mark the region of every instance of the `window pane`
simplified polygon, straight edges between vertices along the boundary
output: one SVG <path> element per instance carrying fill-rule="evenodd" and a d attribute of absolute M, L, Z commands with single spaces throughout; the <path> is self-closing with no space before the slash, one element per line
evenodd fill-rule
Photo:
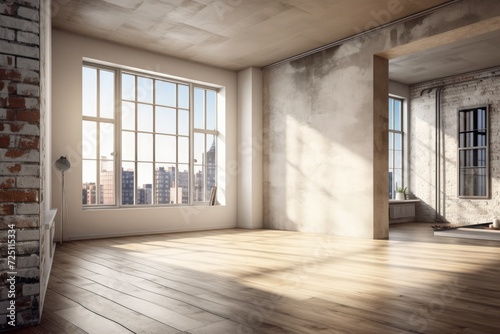
<path fill-rule="evenodd" d="M 122 99 L 127 100 L 136 100 L 135 97 L 135 76 L 127 74 L 122 74 Z"/>
<path fill-rule="evenodd" d="M 395 187 L 403 187 L 403 180 L 402 169 L 394 169 L 393 179 Z M 393 189 L 396 190 L 396 189 L 397 188 Z"/>
<path fill-rule="evenodd" d="M 388 136 L 389 142 L 389 148 L 390 150 L 394 149 L 394 134 L 393 132 L 389 132 Z"/>
<path fill-rule="evenodd" d="M 137 143 L 138 147 L 137 151 L 138 157 L 138 161 L 153 161 L 153 135 L 151 134 L 139 133 L 137 135 Z"/>
<path fill-rule="evenodd" d="M 209 200 L 212 188 L 216 186 L 216 137 L 213 135 L 207 135 L 207 139 L 206 168 L 206 200 Z"/>
<path fill-rule="evenodd" d="M 460 161 L 459 163 L 460 167 L 487 167 L 487 154 L 486 149 L 470 149 L 468 150 L 461 150 L 459 153 Z"/>
<path fill-rule="evenodd" d="M 204 158 L 205 148 L 205 135 L 200 133 L 195 133 L 194 136 L 194 163 L 197 164 L 204 164 L 205 162 Z"/>
<path fill-rule="evenodd" d="M 122 205 L 134 205 L 135 183 L 135 163 L 122 163 L 122 173 L 121 177 L 122 187 Z"/>
<path fill-rule="evenodd" d="M 153 109 L 152 105 L 138 104 L 138 130 L 141 131 L 153 132 Z"/>
<path fill-rule="evenodd" d="M 174 107 L 176 107 L 176 95 L 177 97 L 176 88 L 176 84 L 169 82 L 161 81 L 156 79 L 156 90 L 155 94 L 156 98 L 156 103 L 159 104 Z"/>
<path fill-rule="evenodd" d="M 206 164 L 215 164 L 216 154 L 216 136 L 214 135 L 206 135 Z"/>
<path fill-rule="evenodd" d="M 401 168 L 402 170 L 402 151 L 396 150 L 394 152 L 394 167 L 397 168 Z"/>
<path fill-rule="evenodd" d="M 205 127 L 205 121 L 204 117 L 205 109 L 205 90 L 199 88 L 195 88 L 194 91 L 194 126 L 195 128 L 204 129 Z"/>
<path fill-rule="evenodd" d="M 178 137 L 178 162 L 181 163 L 189 163 L 189 138 L 185 137 Z"/>
<path fill-rule="evenodd" d="M 486 131 L 478 131 L 477 136 L 477 146 L 487 146 L 487 138 Z"/>
<path fill-rule="evenodd" d="M 394 136 L 394 149 L 397 150 L 402 150 L 402 134 L 398 133 L 395 133 Z"/>
<path fill-rule="evenodd" d="M 138 89 L 137 96 L 137 101 L 141 102 L 152 103 L 153 103 L 153 80 L 148 78 L 140 77 L 138 77 L 137 80 Z"/>
<path fill-rule="evenodd" d="M 101 70 L 100 73 L 100 117 L 107 118 L 114 118 L 115 87 L 115 83 L 114 72 Z"/>
<path fill-rule="evenodd" d="M 460 169 L 460 196 L 487 196 L 486 179 L 486 168 L 470 168 L 466 169 Z"/>
<path fill-rule="evenodd" d="M 215 130 L 216 128 L 216 97 L 217 95 L 215 91 L 209 91 L 211 90 L 207 91 L 206 112 L 207 122 L 206 129 L 211 130 Z"/>
<path fill-rule="evenodd" d="M 389 152 L 389 167 L 390 169 L 394 168 L 394 152 L 395 151 L 391 150 Z"/>
<path fill-rule="evenodd" d="M 122 160 L 127 160 L 131 161 L 135 160 L 135 132 L 123 131 L 122 134 Z"/>
<path fill-rule="evenodd" d="M 122 102 L 122 128 L 126 130 L 135 130 L 135 103 L 129 102 Z"/>
<path fill-rule="evenodd" d="M 399 131 L 401 131 L 402 130 L 401 125 L 401 111 L 399 107 L 399 103 L 395 103 L 394 118 L 394 130 Z"/>
<path fill-rule="evenodd" d="M 97 167 L 97 160 L 83 160 L 82 163 L 82 204 L 86 204 L 88 205 L 93 204 L 97 204 L 97 191 L 96 193 L 97 188 L 96 183 L 97 185 L 97 177 L 96 173 Z"/>
<path fill-rule="evenodd" d="M 202 166 L 195 166 L 194 169 L 194 201 L 198 202 L 202 202 L 206 200 L 205 197 L 205 178 L 204 167 Z"/>
<path fill-rule="evenodd" d="M 95 160 L 83 160 L 82 163 L 82 182 L 85 183 L 94 183 L 94 185 L 97 181 L 96 173 L 97 167 L 97 161 Z"/>
<path fill-rule="evenodd" d="M 82 157 L 84 158 L 97 159 L 97 123 L 89 121 L 82 121 Z"/>
<path fill-rule="evenodd" d="M 176 162 L 176 136 L 156 135 L 156 141 L 155 145 L 156 155 L 156 161 L 161 162 Z"/>
<path fill-rule="evenodd" d="M 178 85 L 178 107 L 188 109 L 189 107 L 189 86 L 185 85 Z"/>
<path fill-rule="evenodd" d="M 183 165 L 179 164 L 178 180 L 177 185 L 177 193 L 178 197 L 177 200 L 178 203 L 187 204 L 189 203 L 189 166 L 187 165 Z"/>
<path fill-rule="evenodd" d="M 186 110 L 178 110 L 179 117 L 178 126 L 178 134 L 181 135 L 189 135 L 189 112 Z"/>
<path fill-rule="evenodd" d="M 82 114 L 85 116 L 97 116 L 97 70 L 92 68 L 83 67 L 82 74 L 83 79 L 82 80 Z"/>
<path fill-rule="evenodd" d="M 156 132 L 160 133 L 169 134 L 176 134 L 176 110 L 172 108 L 156 107 Z"/>
<path fill-rule="evenodd" d="M 466 135 L 464 133 L 460 133 L 459 136 L 459 148 L 463 148 L 466 147 Z"/>
<path fill-rule="evenodd" d="M 113 159 L 114 153 L 114 125 L 111 123 L 100 123 L 100 158 L 104 157 L 108 159 Z"/>
<path fill-rule="evenodd" d="M 155 184 L 156 188 L 155 192 L 156 194 L 155 199 L 156 197 L 155 204 L 170 204 L 171 202 L 170 195 L 171 189 L 174 185 L 173 183 L 175 179 L 175 165 L 171 164 L 155 164 Z"/>
<path fill-rule="evenodd" d="M 101 160 L 100 176 L 101 194 L 101 204 L 108 205 L 115 205 L 115 182 L 114 163 L 112 158 L 106 159 Z"/>
<path fill-rule="evenodd" d="M 465 113 L 463 112 L 459 112 L 459 132 L 462 132 L 466 130 L 465 121 Z"/>
<path fill-rule="evenodd" d="M 153 204 L 153 163 L 138 163 L 138 171 L 137 180 L 138 184 L 137 191 L 137 204 L 141 205 L 142 204 Z"/>
<path fill-rule="evenodd" d="M 484 129 L 487 127 L 486 110 L 487 109 L 480 109 L 477 111 L 478 121 L 477 129 Z"/>

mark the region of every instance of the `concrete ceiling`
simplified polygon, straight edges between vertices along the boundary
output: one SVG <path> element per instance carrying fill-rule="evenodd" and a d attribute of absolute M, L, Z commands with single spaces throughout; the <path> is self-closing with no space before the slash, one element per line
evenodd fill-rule
<path fill-rule="evenodd" d="M 493 67 L 500 65 L 500 32 L 496 31 L 434 48 L 391 60 L 389 74 L 391 80 L 406 84 L 413 84 L 423 82 L 456 74 L 460 74 Z"/>
<path fill-rule="evenodd" d="M 451 0 L 428 0 L 424 1 L 406 0 L 389 1 L 385 0 L 52 0 L 53 27 L 79 34 L 232 70 L 238 70 L 253 66 L 262 67 L 311 50 L 384 24 L 448 2 Z M 409 84 L 491 66 L 498 65 L 500 36 L 492 35 L 391 60 L 390 75 L 392 80 Z"/>

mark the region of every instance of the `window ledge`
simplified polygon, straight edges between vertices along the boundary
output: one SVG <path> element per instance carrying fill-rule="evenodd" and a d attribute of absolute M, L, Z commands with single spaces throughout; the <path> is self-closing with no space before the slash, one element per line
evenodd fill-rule
<path fill-rule="evenodd" d="M 420 202 L 420 199 L 401 200 L 390 199 L 389 202 L 389 204 L 399 204 L 412 203 L 416 203 Z"/>

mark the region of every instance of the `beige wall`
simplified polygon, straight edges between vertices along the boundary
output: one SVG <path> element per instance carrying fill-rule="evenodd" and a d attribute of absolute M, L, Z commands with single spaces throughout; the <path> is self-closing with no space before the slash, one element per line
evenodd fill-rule
<path fill-rule="evenodd" d="M 262 217 L 262 145 L 263 138 L 262 125 L 262 71 L 257 68 L 249 68 L 238 72 L 238 104 L 239 116 L 238 120 L 239 132 L 239 143 L 238 147 L 239 161 L 239 171 L 238 214 L 238 226 L 242 228 L 262 228 L 263 224 Z"/>
<path fill-rule="evenodd" d="M 380 84 L 386 86 L 375 73 L 381 73 L 381 68 L 374 65 L 374 59 L 383 67 L 374 55 L 390 58 L 394 58 L 473 35 L 478 29 L 468 29 L 469 25 L 500 15 L 500 7 L 497 0 L 468 0 L 408 22 L 389 26 L 313 55 L 264 70 L 264 124 L 267 133 L 264 154 L 264 224 L 270 228 L 335 234 L 346 236 L 373 238 L 387 238 L 388 213 L 386 209 L 388 194 L 387 179 L 387 150 L 381 150 L 387 138 L 387 126 L 381 101 L 387 88 L 381 89 Z M 457 29 L 466 27 L 459 34 L 453 33 Z"/>
<path fill-rule="evenodd" d="M 204 229 L 227 228 L 236 226 L 237 204 L 237 174 L 234 167 L 237 163 L 237 73 L 125 47 L 54 30 L 53 35 L 53 85 L 52 158 L 54 162 L 60 155 L 67 155 L 73 167 L 65 175 L 66 188 L 65 193 L 67 205 L 66 211 L 68 227 L 65 229 L 72 239 Z M 81 132 L 81 108 L 82 102 L 81 85 L 82 59 L 93 59 L 145 71 L 149 71 L 203 83 L 208 83 L 222 87 L 221 93 L 225 98 L 225 118 L 219 117 L 220 142 L 218 161 L 226 161 L 219 168 L 219 179 L 218 200 L 226 205 L 211 207 L 203 206 L 185 207 L 141 208 L 128 208 L 107 210 L 91 209 L 83 209 L 81 202 Z M 61 200 L 61 178 L 59 173 L 53 172 L 53 205 L 59 207 Z"/>

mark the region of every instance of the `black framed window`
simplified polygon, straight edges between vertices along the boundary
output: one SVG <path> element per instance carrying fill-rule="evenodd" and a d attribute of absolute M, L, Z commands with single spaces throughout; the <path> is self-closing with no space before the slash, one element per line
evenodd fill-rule
<path fill-rule="evenodd" d="M 458 114 L 459 129 L 458 132 L 458 173 L 459 185 L 458 194 L 460 198 L 489 198 L 489 144 L 488 123 L 489 118 L 488 113 L 488 106 L 471 107 L 459 109 Z"/>

